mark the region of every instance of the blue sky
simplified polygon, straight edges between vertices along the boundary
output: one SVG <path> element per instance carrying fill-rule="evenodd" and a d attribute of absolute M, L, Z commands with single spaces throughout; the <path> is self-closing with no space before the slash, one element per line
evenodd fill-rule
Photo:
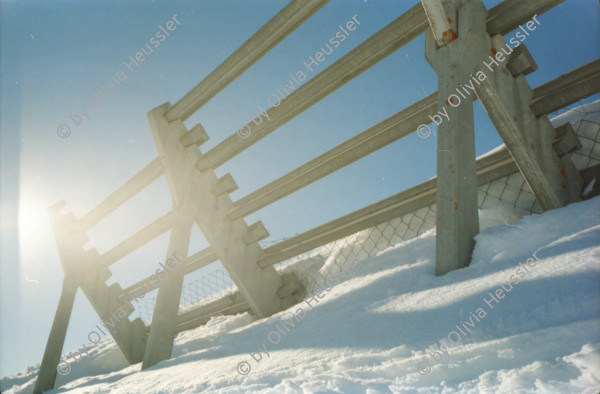
<path fill-rule="evenodd" d="M 0 167 L 0 260 L 1 277 L 0 316 L 0 375 L 5 376 L 40 362 L 59 298 L 62 270 L 45 210 L 60 200 L 67 200 L 67 209 L 79 218 L 157 156 L 146 115 L 149 110 L 168 101 L 174 104 L 284 6 L 286 1 L 267 0 L 169 1 L 0 1 Z M 216 170 L 218 176 L 231 173 L 240 187 L 231 197 L 238 199 L 438 89 L 436 76 L 424 58 L 424 39 L 422 35 Z M 413 6 L 417 1 L 367 0 L 330 2 L 234 82 L 185 122 L 188 129 L 201 122 L 211 139 L 200 148 L 204 152 L 232 134 L 258 112 L 258 106 L 267 107 L 267 99 L 338 31 L 338 26 L 356 15 L 360 25 L 320 66 L 321 71 Z M 245 218 L 248 224 L 262 219 L 274 240 L 301 232 L 410 187 L 435 175 L 435 138 L 421 139 L 413 134 Z M 569 0 L 538 18 L 541 24 L 525 42 L 540 69 L 527 77 L 533 88 L 598 57 L 600 41 L 598 2 L 587 0 Z M 102 253 L 170 209 L 167 185 L 162 178 L 89 232 L 90 246 Z M 124 287 L 151 273 L 166 254 L 167 234 L 111 267 L 113 274 L 108 283 L 119 282 Z M 98 319 L 82 292 L 78 293 L 65 345 L 65 353 L 80 346 Z M 122 63 L 137 52 L 175 14 L 181 24 L 131 73 Z M 476 147 L 478 156 L 502 143 L 480 104 L 476 103 Z M 89 106 L 87 97 L 121 70 L 128 76 L 95 109 Z M 190 254 L 207 246 L 196 228 Z M 89 118 L 76 127 L 69 117 L 86 108 Z M 55 129 L 64 122 L 72 126 L 69 138 L 59 138 Z M 500 1 L 483 1 L 488 9 Z"/>

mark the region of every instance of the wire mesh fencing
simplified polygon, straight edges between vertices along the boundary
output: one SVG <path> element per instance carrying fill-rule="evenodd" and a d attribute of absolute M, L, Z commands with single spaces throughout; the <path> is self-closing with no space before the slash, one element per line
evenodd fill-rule
<path fill-rule="evenodd" d="M 313 294 L 323 288 L 330 277 L 340 272 L 346 272 L 358 263 L 404 241 L 418 236 L 434 227 L 436 213 L 435 204 L 419 209 L 413 213 L 409 213 L 378 225 L 356 233 L 290 259 L 280 264 L 277 270 L 283 273 L 293 272 L 304 285 L 307 294 Z"/>
<path fill-rule="evenodd" d="M 206 304 L 212 301 L 234 293 L 237 289 L 233 281 L 225 269 L 221 267 L 203 275 L 198 279 L 190 281 L 184 284 L 182 288 L 179 309 L 179 314 L 181 314 Z M 156 297 L 150 297 L 137 305 L 136 309 L 139 316 L 146 325 L 150 325 L 156 301 Z"/>
<path fill-rule="evenodd" d="M 580 170 L 600 164 L 600 99 L 596 102 L 582 105 L 556 117 L 551 121 L 555 126 L 564 122 L 564 120 L 570 118 L 570 115 L 575 113 L 582 115 L 578 118 L 568 120 L 578 137 L 582 147 L 570 155 L 577 169 Z"/>
<path fill-rule="evenodd" d="M 435 226 L 436 204 L 433 204 L 359 232 L 291 258 L 277 265 L 276 269 L 281 273 L 293 272 L 303 284 L 308 295 L 317 292 L 326 284 L 329 277 L 343 271 L 347 271 L 360 262 L 402 242 L 409 240 L 422 234 Z M 582 148 L 570 154 L 578 170 L 600 164 L 600 100 L 590 104 L 584 104 L 557 115 L 551 122 L 556 126 L 569 121 L 582 143 Z M 492 208 L 502 205 L 522 215 L 543 212 L 522 174 L 518 171 L 514 173 L 478 187 L 478 201 L 480 209 Z M 236 288 L 225 269 L 221 268 L 185 285 L 181 294 L 180 313 L 196 308 L 213 300 L 234 292 Z M 140 316 L 146 325 L 150 321 L 154 307 L 154 299 L 145 302 L 137 308 Z M 275 243 L 278 241 L 267 241 L 263 245 Z"/>

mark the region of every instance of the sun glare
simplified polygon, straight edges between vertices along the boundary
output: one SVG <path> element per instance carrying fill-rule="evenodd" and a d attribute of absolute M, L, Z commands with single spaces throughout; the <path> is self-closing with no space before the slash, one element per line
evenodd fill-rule
<path fill-rule="evenodd" d="M 48 236 L 47 232 L 50 228 L 49 216 L 45 205 L 35 198 L 21 197 L 19 207 L 18 219 L 19 231 L 19 236 L 21 247 L 28 246 L 34 246 L 39 245 L 39 240 Z"/>

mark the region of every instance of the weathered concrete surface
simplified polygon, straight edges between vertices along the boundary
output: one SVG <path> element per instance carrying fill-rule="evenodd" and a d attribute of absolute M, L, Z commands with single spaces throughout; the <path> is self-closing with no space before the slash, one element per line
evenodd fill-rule
<path fill-rule="evenodd" d="M 439 119 L 437 153 L 437 202 L 436 271 L 436 275 L 442 275 L 452 270 L 468 266 L 474 246 L 474 237 L 479 231 L 476 171 L 475 164 L 475 152 L 473 106 L 474 94 L 463 97 L 457 94 L 457 89 L 472 78 L 473 70 L 480 65 L 489 46 L 486 30 L 486 10 L 481 2 L 471 1 L 461 6 L 459 1 L 455 1 L 458 15 L 458 35 L 456 39 L 439 49 L 430 29 L 426 33 L 426 58 L 438 75 L 438 115 Z"/>

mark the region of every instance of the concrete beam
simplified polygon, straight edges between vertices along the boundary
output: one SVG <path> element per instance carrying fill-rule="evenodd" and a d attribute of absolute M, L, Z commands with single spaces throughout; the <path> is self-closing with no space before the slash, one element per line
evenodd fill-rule
<path fill-rule="evenodd" d="M 421 124 L 427 124 L 430 120 L 429 116 L 437 114 L 437 91 L 429 96 L 417 102 L 332 149 L 263 187 L 235 202 L 235 206 L 228 215 L 231 220 L 246 216 L 359 159 L 413 132 Z M 591 88 L 578 90 L 579 95 L 571 96 L 570 100 L 580 100 L 600 92 L 600 85 L 589 84 L 594 80 L 600 81 L 600 59 L 597 59 L 541 85 L 533 90 L 532 109 L 537 117 L 556 111 L 562 107 L 557 108 L 552 96 L 564 97 L 564 91 L 569 90 L 571 86 L 587 86 Z M 193 272 L 219 259 L 210 247 L 189 257 L 186 264 L 186 273 Z M 121 297 L 134 293 L 136 289 L 148 288 L 148 284 L 144 285 L 147 278 L 125 289 Z M 512 163 L 516 170 L 516 164 Z"/>
<path fill-rule="evenodd" d="M 215 196 L 219 196 L 226 193 L 228 194 L 238 189 L 238 185 L 229 173 L 218 179 L 220 180 L 218 182 L 214 187 L 213 192 Z"/>
<path fill-rule="evenodd" d="M 81 288 L 99 316 L 104 317 L 117 309 L 119 305 L 117 297 L 120 292 L 118 285 L 106 286 L 105 282 L 110 276 L 110 272 L 98 266 L 98 255 L 95 250 L 83 251 L 83 245 L 89 241 L 85 229 L 72 213 L 62 214 L 61 210 L 66 205 L 63 201 L 49 208 L 52 227 L 60 259 L 65 275 L 61 296 L 36 383 L 36 392 L 52 389 L 57 373 L 56 369 L 59 362 L 70 317 L 73 302 L 77 288 Z M 128 319 L 121 319 L 112 327 L 107 327 L 129 363 L 140 362 L 143 351 L 143 337 L 145 329 L 143 323 L 138 319 L 131 323 Z M 128 316 L 134 310 L 130 308 L 122 311 Z"/>
<path fill-rule="evenodd" d="M 533 97 L 529 105 L 534 114 L 538 117 L 542 115 L 551 113 L 592 95 L 596 93 L 600 92 L 600 59 L 597 59 L 558 77 L 540 86 L 534 90 Z"/>
<path fill-rule="evenodd" d="M 328 2 L 328 0 L 292 0 L 239 48 L 180 100 L 170 109 L 166 115 L 167 120 L 172 121 L 178 119 L 184 121 L 203 105 L 217 94 L 256 62 Z"/>
<path fill-rule="evenodd" d="M 100 265 L 106 268 L 118 261 L 130 253 L 136 250 L 171 229 L 173 222 L 172 213 L 169 212 L 148 225 L 127 239 L 111 249 L 101 256 L 100 257 L 101 260 Z"/>
<path fill-rule="evenodd" d="M 192 128 L 189 132 L 182 137 L 180 141 L 184 147 L 186 147 L 194 144 L 196 145 L 200 145 L 207 141 L 208 141 L 209 137 L 204 129 L 201 125 L 202 124 L 198 124 Z"/>
<path fill-rule="evenodd" d="M 79 284 L 77 280 L 71 277 L 64 277 L 63 282 L 61 296 L 57 308 L 40 367 L 33 391 L 36 394 L 40 394 L 44 391 L 53 390 L 56 378 L 58 364 L 59 364 L 74 301 Z"/>
<path fill-rule="evenodd" d="M 333 64 L 316 75 L 298 88 L 283 100 L 279 106 L 270 109 L 266 112 L 271 120 L 252 127 L 252 133 L 248 138 L 242 139 L 235 133 L 206 153 L 203 160 L 197 166 L 201 169 L 215 168 L 258 141 L 310 107 L 410 41 L 422 34 L 427 25 L 427 21 L 423 8 L 419 3 Z"/>
<path fill-rule="evenodd" d="M 435 92 L 355 136 L 268 184 L 236 201 L 228 217 L 233 220 L 253 213 L 317 180 L 322 178 L 411 133 L 421 124 L 427 124 L 431 122 L 430 116 L 437 114 L 437 106 L 438 94 Z M 548 114 L 563 107 L 557 107 L 554 97 L 558 97 L 559 101 L 566 97 L 570 100 L 580 100 L 600 91 L 600 60 L 596 60 L 559 77 L 533 90 L 534 96 L 531 107 L 537 117 Z M 583 87 L 570 95 L 564 91 L 570 91 L 572 86 Z M 594 79 L 598 80 L 598 84 L 589 83 Z"/>
<path fill-rule="evenodd" d="M 185 271 L 184 262 L 180 262 L 171 267 L 167 274 L 160 282 L 153 315 L 143 359 L 142 370 L 149 368 L 158 363 L 171 357 L 174 339 L 177 332 L 175 328 L 177 320 L 183 282 Z M 192 227 L 197 210 L 193 199 L 184 197 L 183 204 L 175 208 L 173 214 L 175 221 L 169 242 L 167 256 L 174 256 L 178 254 L 186 259 Z M 174 257 L 169 257 L 171 261 Z"/>
<path fill-rule="evenodd" d="M 516 29 L 525 22 L 532 19 L 533 15 L 541 15 L 566 0 L 530 0 L 526 1 L 518 0 L 506 0 L 489 10 L 487 22 L 487 31 L 490 36 L 498 34 L 504 35 Z"/>
<path fill-rule="evenodd" d="M 159 155 L 163 163 L 166 179 L 173 199 L 172 224 L 167 256 L 180 256 L 179 261 L 183 256 L 183 261 L 174 262 L 172 257 L 166 262 L 171 268 L 160 282 L 151 325 L 148 334 L 148 338 L 143 358 L 142 370 L 151 367 L 161 361 L 170 358 L 176 333 L 175 329 L 178 313 L 185 270 L 185 261 L 188 252 L 192 226 L 196 217 L 200 212 L 198 196 L 195 189 L 199 184 L 194 169 L 195 164 L 198 158 L 193 153 L 200 154 L 197 144 L 207 140 L 203 138 L 186 138 L 194 133 L 188 131 L 180 119 L 169 123 L 163 115 L 171 105 L 164 105 L 149 112 L 148 117 Z"/>
<path fill-rule="evenodd" d="M 184 262 L 184 268 L 185 274 L 193 272 L 218 260 L 218 258 L 210 246 L 186 258 Z M 147 277 L 131 285 L 122 291 L 122 292 L 119 296 L 120 301 L 127 298 L 131 299 L 134 293 L 142 296 L 158 287 L 157 282 L 150 282 L 150 277 Z"/>
<path fill-rule="evenodd" d="M 81 288 L 92 306 L 100 318 L 107 321 L 113 321 L 113 325 L 105 325 L 130 365 L 142 361 L 145 344 L 145 334 L 146 328 L 139 317 L 131 321 L 127 318 L 134 312 L 133 306 L 122 302 L 118 298 L 122 291 L 121 287 L 116 283 L 109 286 L 104 283 L 112 276 L 107 268 L 100 268 L 99 257 L 97 250 L 93 249 L 86 252 L 85 256 L 80 262 L 85 262 L 87 267 L 81 281 Z M 112 318 L 113 313 L 118 319 Z"/>
<path fill-rule="evenodd" d="M 219 181 L 213 171 L 199 171 L 195 165 L 203 158 L 197 146 L 182 147 L 180 140 L 187 132 L 181 120 L 169 122 L 164 116 L 171 107 L 168 102 L 150 111 L 148 115 L 151 127 L 160 156 L 164 161 L 165 174 L 171 193 L 175 207 L 194 207 L 184 216 L 194 220 L 255 314 L 260 317 L 268 316 L 292 305 L 301 299 L 302 293 L 283 299 L 277 296 L 277 291 L 283 284 L 282 279 L 272 267 L 260 268 L 256 263 L 263 250 L 255 239 L 261 235 L 261 225 L 248 227 L 242 219 L 231 221 L 226 215 L 233 205 L 227 192 L 217 195 L 213 192 Z M 156 330 L 155 336 L 151 326 L 152 346 L 149 340 L 144 359 L 144 368 L 170 356 L 166 350 L 170 350 L 176 319 L 161 321 L 162 328 Z M 161 320 L 160 309 L 177 308 L 181 287 L 164 288 L 177 295 L 177 305 L 172 299 L 156 307 L 154 316 Z M 162 280 L 159 291 L 159 297 L 163 287 Z"/>
<path fill-rule="evenodd" d="M 199 326 L 206 323 L 214 316 L 235 314 L 244 312 L 250 310 L 250 306 L 239 292 L 235 292 L 235 293 L 204 304 L 199 307 L 180 315 L 177 320 L 177 325 L 176 329 L 178 332 L 188 330 Z"/>
<path fill-rule="evenodd" d="M 283 100 L 278 107 L 269 109 L 267 113 L 271 121 L 252 127 L 252 135 L 244 140 L 234 133 L 205 154 L 203 161 L 197 165 L 199 169 L 216 168 L 269 134 L 357 76 L 420 35 L 429 27 L 423 6 L 419 3 L 323 71 L 301 86 Z M 505 2 L 489 10 L 487 17 L 487 30 L 489 34 L 507 34 L 520 24 L 529 20 L 529 13 L 540 14 L 565 0 L 535 0 L 525 2 L 521 0 L 505 0 Z M 521 9 L 524 15 L 512 10 Z"/>
<path fill-rule="evenodd" d="M 228 215 L 231 220 L 246 216 L 341 168 L 356 161 L 381 148 L 413 132 L 421 124 L 430 122 L 429 115 L 436 114 L 437 102 L 437 93 L 434 93 L 373 126 L 270 183 L 236 201 L 232 210 Z"/>
<path fill-rule="evenodd" d="M 438 48 L 444 46 L 456 38 L 458 29 L 457 26 L 457 11 L 456 6 L 461 5 L 454 1 L 430 0 L 420 0 L 425 10 L 429 23 L 432 32 Z"/>
<path fill-rule="evenodd" d="M 126 182 L 97 206 L 83 216 L 80 220 L 80 224 L 84 230 L 87 230 L 99 222 L 159 177 L 163 172 L 162 164 L 158 157 L 150 163 Z"/>
<path fill-rule="evenodd" d="M 553 148 L 559 158 L 583 147 L 577 135 L 569 123 L 565 123 L 555 129 L 556 133 L 552 144 Z"/>
<path fill-rule="evenodd" d="M 439 119 L 437 139 L 437 145 L 436 252 L 436 275 L 442 275 L 450 271 L 468 266 L 475 243 L 474 238 L 479 231 L 477 188 L 475 161 L 474 118 L 473 107 L 474 95 L 468 95 L 462 98 L 456 94 L 461 85 L 472 78 L 471 76 L 489 51 L 489 41 L 485 26 L 486 10 L 482 3 L 474 0 L 461 6 L 459 1 L 454 0 L 458 14 L 458 37 L 445 46 L 438 48 L 432 32 L 426 31 L 426 59 L 438 75 L 438 112 L 435 119 Z"/>
<path fill-rule="evenodd" d="M 259 260 L 259 266 L 264 267 L 276 264 L 290 258 L 363 230 L 377 225 L 435 203 L 437 191 L 437 177 L 375 203 L 283 241 L 266 249 L 264 254 Z M 518 168 L 507 149 L 503 148 L 476 161 L 477 173 L 477 184 L 482 185 L 516 172 Z"/>
<path fill-rule="evenodd" d="M 546 116 L 538 119 L 529 107 L 533 93 L 523 75 L 514 78 L 506 69 L 503 55 L 511 49 L 501 36 L 497 35 L 491 39 L 492 50 L 495 59 L 489 56 L 488 63 L 496 62 L 496 69 L 491 71 L 486 69 L 486 78 L 475 86 L 477 94 L 498 132 L 513 156 L 531 189 L 544 210 L 559 208 L 571 202 L 570 195 L 579 195 L 580 190 L 571 192 L 570 188 L 577 188 L 577 173 L 572 174 L 574 178 L 570 182 L 565 173 L 565 165 L 552 149 L 552 144 L 555 132 Z"/>
<path fill-rule="evenodd" d="M 523 43 L 515 49 L 508 59 L 506 65 L 507 68 L 510 72 L 513 77 L 516 77 L 520 75 L 527 75 L 533 72 L 537 71 L 538 67 L 535 61 L 527 48 Z"/>

